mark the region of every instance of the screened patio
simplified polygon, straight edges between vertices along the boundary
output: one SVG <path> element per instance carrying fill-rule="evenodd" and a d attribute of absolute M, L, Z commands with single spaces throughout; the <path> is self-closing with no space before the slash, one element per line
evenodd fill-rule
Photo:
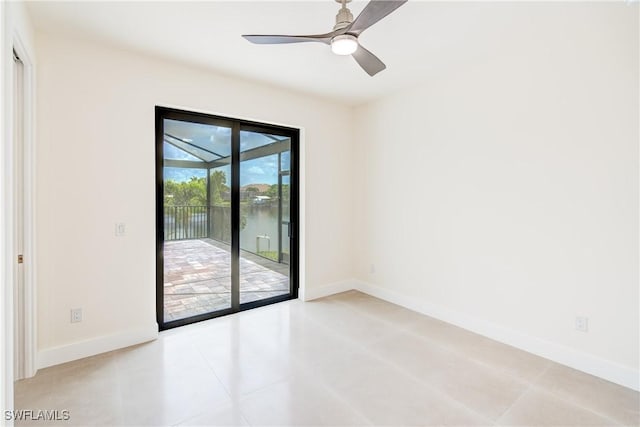
<path fill-rule="evenodd" d="M 231 243 L 232 235 L 231 212 L 231 134 L 230 128 L 165 119 L 163 141 L 163 171 L 164 197 L 163 238 L 164 320 L 168 322 L 226 309 L 231 306 Z M 239 267 L 240 304 L 252 302 L 289 293 L 289 235 L 290 139 L 263 133 L 245 131 L 240 134 L 240 252 Z"/>

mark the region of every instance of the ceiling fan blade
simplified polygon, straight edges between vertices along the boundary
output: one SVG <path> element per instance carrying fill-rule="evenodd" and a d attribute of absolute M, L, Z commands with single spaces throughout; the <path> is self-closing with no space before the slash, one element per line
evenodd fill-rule
<path fill-rule="evenodd" d="M 359 45 L 356 51 L 352 55 L 359 65 L 371 76 L 375 75 L 386 68 L 386 65 L 378 58 L 372 53 L 360 45 Z"/>
<path fill-rule="evenodd" d="M 359 15 L 347 29 L 347 33 L 351 33 L 358 35 L 365 30 L 388 15 L 407 2 L 407 0 L 371 0 L 365 7 Z"/>
<path fill-rule="evenodd" d="M 307 42 L 318 42 L 326 44 L 330 44 L 332 37 L 336 34 L 331 33 L 316 35 L 243 35 L 243 37 L 252 43 L 259 44 L 283 44 Z"/>

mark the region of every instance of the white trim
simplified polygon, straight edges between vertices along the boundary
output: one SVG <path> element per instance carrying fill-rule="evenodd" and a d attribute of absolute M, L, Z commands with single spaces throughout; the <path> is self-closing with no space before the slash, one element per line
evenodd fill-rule
<path fill-rule="evenodd" d="M 351 280 L 346 280 L 310 288 L 305 289 L 304 301 L 309 301 L 320 298 L 355 289 L 358 284 L 358 282 Z"/>
<path fill-rule="evenodd" d="M 361 281 L 354 281 L 354 289 L 370 295 L 452 324 L 503 343 L 556 362 L 601 378 L 634 390 L 640 391 L 640 372 L 631 368 L 555 343 L 544 340 L 482 319 L 412 298 L 382 287 Z"/>
<path fill-rule="evenodd" d="M 198 108 L 191 106 L 187 106 L 179 104 L 156 102 L 154 105 L 159 107 L 178 110 L 215 116 L 237 120 L 254 122 L 277 126 L 299 129 L 301 132 L 301 141 L 303 128 L 299 125 L 282 122 L 274 121 L 258 117 L 254 117 L 244 116 L 240 114 L 236 114 L 233 112 L 222 112 Z"/>
<path fill-rule="evenodd" d="M 1 348 L 0 353 L 0 410 L 13 410 L 13 317 L 12 308 L 13 300 L 7 266 L 8 249 L 7 236 L 11 230 L 7 217 L 8 210 L 6 205 L 7 201 L 7 174 L 5 169 L 7 162 L 7 149 L 10 139 L 7 116 L 9 112 L 8 105 L 8 97 L 3 96 L 0 102 L 0 167 L 3 171 L 0 175 L 0 198 L 2 205 L 0 212 L 0 344 Z M 0 92 L 5 93 L 9 79 L 7 75 L 7 64 L 9 51 L 6 47 L 6 42 L 7 35 L 5 30 L 8 26 L 6 7 L 6 2 L 0 0 Z M 1 416 L 0 425 L 13 425 Z"/>
<path fill-rule="evenodd" d="M 158 325 L 155 323 L 145 328 L 141 328 L 116 334 L 108 335 L 41 350 L 37 355 L 37 368 L 39 369 L 60 364 L 135 345 L 154 340 L 158 338 Z"/>
<path fill-rule="evenodd" d="M 36 339 L 37 335 L 36 273 L 35 269 L 36 261 L 35 238 L 35 165 L 36 151 L 34 133 L 35 135 L 35 82 L 34 61 L 17 30 L 13 35 L 11 42 L 11 49 L 14 49 L 22 61 L 24 74 L 23 79 L 24 88 L 23 97 L 23 108 L 24 112 L 23 123 L 23 163 L 22 172 L 24 176 L 23 189 L 23 201 L 24 211 L 23 215 L 24 241 L 23 253 L 25 261 L 23 265 L 24 271 L 24 305 L 21 312 L 24 313 L 23 324 L 14 325 L 14 328 L 24 328 L 24 344 L 23 355 L 24 377 L 30 377 L 36 374 L 35 362 L 37 345 Z"/>
<path fill-rule="evenodd" d="M 302 300 L 306 300 L 307 291 L 306 280 L 306 246 L 307 242 L 306 237 L 306 159 L 306 129 L 300 126 L 299 131 L 298 174 L 299 172 L 298 193 L 298 222 L 299 220 L 298 232 L 298 298 Z"/>
<path fill-rule="evenodd" d="M 419 301 L 415 298 L 403 295 L 383 287 L 358 280 L 346 280 L 312 288 L 306 290 L 304 301 L 308 301 L 351 290 L 355 290 L 460 327 L 486 337 L 595 376 L 640 392 L 640 372 L 629 367 L 618 364 L 566 346 L 538 338 L 470 315 L 434 305 L 424 301 Z"/>

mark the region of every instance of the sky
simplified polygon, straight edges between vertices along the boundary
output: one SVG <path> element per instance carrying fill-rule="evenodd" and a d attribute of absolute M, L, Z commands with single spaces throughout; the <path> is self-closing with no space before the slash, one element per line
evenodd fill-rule
<path fill-rule="evenodd" d="M 271 162 L 266 159 L 257 159 L 241 163 L 240 187 L 251 184 L 277 184 L 277 165 L 274 167 Z M 206 169 L 190 169 L 174 168 L 164 167 L 164 180 L 188 181 L 193 177 L 206 177 Z M 229 186 L 231 179 L 230 172 L 230 165 L 216 169 L 223 171 L 226 176 L 226 182 Z"/>
<path fill-rule="evenodd" d="M 264 157 L 241 162 L 240 167 L 240 186 L 252 184 L 277 184 L 278 180 L 278 174 L 277 155 L 272 155 Z M 206 176 L 206 169 L 186 169 L 182 168 L 164 167 L 164 179 L 181 182 L 190 180 L 194 176 L 199 178 Z M 282 154 L 282 169 L 287 171 L 290 157 L 290 152 L 286 152 Z M 231 180 L 230 171 L 230 166 L 226 166 L 217 169 L 224 172 L 227 178 L 227 186 Z"/>
<path fill-rule="evenodd" d="M 231 128 L 166 119 L 164 123 L 165 140 L 171 141 L 171 145 L 165 141 L 163 150 L 165 159 L 200 161 L 211 161 L 230 155 L 231 147 Z M 278 155 L 271 155 L 241 162 L 240 169 L 240 186 L 252 184 L 277 184 L 278 178 Z M 283 137 L 255 132 L 240 131 L 240 149 L 243 151 L 272 143 Z M 164 167 L 164 180 L 170 179 L 177 181 L 187 181 L 193 177 L 206 177 L 206 169 L 189 169 Z M 289 170 L 290 151 L 282 153 L 282 170 Z M 227 174 L 227 184 L 231 183 L 230 166 L 218 168 Z"/>

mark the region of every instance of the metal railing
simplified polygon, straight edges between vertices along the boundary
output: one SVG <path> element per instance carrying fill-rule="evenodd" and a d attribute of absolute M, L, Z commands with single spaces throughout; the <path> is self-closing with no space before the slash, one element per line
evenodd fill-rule
<path fill-rule="evenodd" d="M 204 206 L 164 206 L 164 237 L 165 241 L 204 238 L 209 237 L 209 217 L 210 207 Z"/>
<path fill-rule="evenodd" d="M 231 209 L 227 206 L 164 206 L 164 241 L 170 241 L 208 238 L 224 243 L 231 244 Z M 289 264 L 289 221 L 283 219 L 281 226 L 282 239 L 277 236 L 273 236 L 278 243 L 282 240 L 282 244 L 276 243 L 274 249 L 275 255 L 271 254 L 271 237 L 267 235 L 256 235 L 256 252 L 246 248 L 241 249 L 283 264 Z"/>

